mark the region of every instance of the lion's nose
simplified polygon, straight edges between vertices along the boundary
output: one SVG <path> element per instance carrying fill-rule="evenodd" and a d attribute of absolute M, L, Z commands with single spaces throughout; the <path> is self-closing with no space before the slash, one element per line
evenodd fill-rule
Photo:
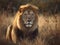
<path fill-rule="evenodd" d="M 28 20 L 29 23 L 31 20 Z"/>

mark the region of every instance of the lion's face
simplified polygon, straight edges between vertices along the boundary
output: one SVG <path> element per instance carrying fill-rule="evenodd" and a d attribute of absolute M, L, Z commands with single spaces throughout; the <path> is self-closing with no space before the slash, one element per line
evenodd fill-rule
<path fill-rule="evenodd" d="M 22 19 L 25 26 L 26 27 L 32 27 L 35 19 L 35 12 L 32 10 L 25 10 L 22 15 Z"/>
<path fill-rule="evenodd" d="M 32 31 L 36 29 L 38 25 L 38 8 L 34 8 L 36 7 L 31 5 L 26 6 L 26 5 L 22 7 L 20 5 L 20 7 L 15 17 L 15 19 L 13 23 L 13 26 L 18 28 L 24 31 L 27 30 L 25 31 L 29 30 L 33 30 Z"/>

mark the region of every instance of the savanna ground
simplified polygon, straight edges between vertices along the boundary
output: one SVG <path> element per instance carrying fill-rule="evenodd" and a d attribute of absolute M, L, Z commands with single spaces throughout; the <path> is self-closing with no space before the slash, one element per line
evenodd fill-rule
<path fill-rule="evenodd" d="M 39 24 L 39 31 L 40 31 L 40 34 L 39 34 L 41 39 L 37 38 L 36 44 L 38 42 L 38 44 L 37 45 L 60 45 L 60 12 L 58 11 L 59 9 L 57 9 L 57 11 L 54 8 L 56 7 L 53 7 L 54 10 L 51 10 L 51 11 L 43 11 L 43 10 L 41 10 L 42 12 L 39 12 L 39 23 L 38 24 Z M 0 11 L 0 45 L 15 45 L 15 44 L 13 44 L 12 42 L 6 41 L 5 36 L 6 36 L 7 27 L 8 27 L 8 25 L 10 25 L 12 22 L 14 18 L 14 15 L 15 15 L 16 11 L 14 11 L 13 13 L 10 13 L 8 11 Z M 25 45 L 25 43 L 24 42 L 22 42 L 22 45 Z M 28 44 L 28 45 L 32 45 L 32 44 Z M 36 45 L 35 43 L 34 45 Z M 51 8 L 52 8 L 52 5 Z M 56 12 L 58 12 L 56 13 Z M 50 8 L 49 9 L 50 9 Z M 54 11 L 55 11 L 55 12 Z M 52 13 L 51 12 L 52 12 Z M 54 12 L 54 13 L 53 12 Z M 42 40 L 42 41 L 41 41 Z M 26 42 L 27 43 L 27 42 Z"/>

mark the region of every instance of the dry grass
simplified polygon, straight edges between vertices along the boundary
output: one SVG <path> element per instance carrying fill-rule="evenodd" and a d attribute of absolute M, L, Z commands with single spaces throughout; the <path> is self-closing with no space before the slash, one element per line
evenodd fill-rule
<path fill-rule="evenodd" d="M 20 43 L 19 41 L 20 45 L 60 45 L 60 14 L 50 15 L 46 13 L 47 14 L 40 14 L 39 21 L 38 25 L 39 23 L 39 34 L 35 41 L 28 42 L 30 41 L 27 40 L 22 40 Z M 1 15 L 0 16 L 0 37 L 1 41 L 0 39 L 0 45 L 14 45 L 14 44 L 7 41 L 5 39 L 6 30 L 8 25 L 11 24 L 12 20 L 13 22 L 13 16 Z"/>
<path fill-rule="evenodd" d="M 1 36 L 5 35 L 6 30 L 8 25 L 10 25 L 13 19 L 12 16 L 8 16 L 4 14 L 0 15 L 0 31 L 1 35 L 0 33 L 0 38 L 4 38 Z"/>
<path fill-rule="evenodd" d="M 39 33 L 40 31 L 40 35 L 41 39 L 45 42 L 43 43 L 46 43 L 46 45 L 60 45 L 60 14 L 56 14 L 52 15 L 45 13 L 47 14 L 41 14 L 39 20 L 39 24 L 38 22 L 39 26 L 39 31 L 40 29 Z"/>

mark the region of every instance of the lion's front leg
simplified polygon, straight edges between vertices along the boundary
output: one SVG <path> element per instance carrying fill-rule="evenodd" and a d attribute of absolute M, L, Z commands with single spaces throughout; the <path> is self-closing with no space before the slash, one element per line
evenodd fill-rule
<path fill-rule="evenodd" d="M 9 25 L 7 29 L 6 38 L 7 40 L 12 42 L 12 40 L 15 44 L 17 41 L 17 37 L 15 32 L 15 28 L 14 30 L 12 25 Z"/>
<path fill-rule="evenodd" d="M 11 37 L 12 25 L 9 25 L 7 29 L 6 38 L 7 40 L 11 40 Z"/>
<path fill-rule="evenodd" d="M 17 41 L 17 37 L 15 32 L 14 29 L 13 29 L 11 33 L 11 37 L 13 42 L 16 43 Z"/>

